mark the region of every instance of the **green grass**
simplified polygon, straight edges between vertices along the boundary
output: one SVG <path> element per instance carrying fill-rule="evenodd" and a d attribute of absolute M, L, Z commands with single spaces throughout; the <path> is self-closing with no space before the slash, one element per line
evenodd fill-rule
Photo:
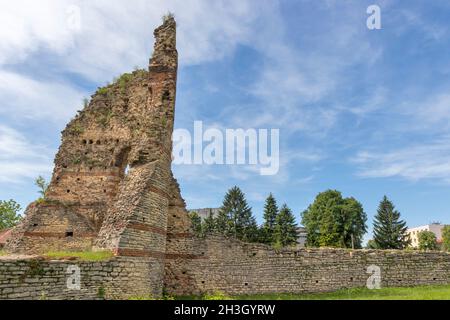
<path fill-rule="evenodd" d="M 53 259 L 61 259 L 76 258 L 83 261 L 102 261 L 111 259 L 113 257 L 113 253 L 109 251 L 100 251 L 96 252 L 88 251 L 81 252 L 59 251 L 52 251 L 44 254 L 45 257 Z"/>
<path fill-rule="evenodd" d="M 0 256 L 6 256 L 7 254 L 8 253 L 3 250 L 0 250 Z"/>
<path fill-rule="evenodd" d="M 219 293 L 212 295 L 184 297 L 177 297 L 176 300 L 450 300 L 450 285 L 443 285 L 439 286 L 423 286 L 413 287 L 391 288 L 384 288 L 377 290 L 370 290 L 366 288 L 359 288 L 340 290 L 335 292 L 310 294 L 271 294 L 255 295 L 229 296 Z"/>
<path fill-rule="evenodd" d="M 413 287 L 391 288 L 384 288 L 377 290 L 370 290 L 366 288 L 347 289 L 329 293 L 307 294 L 298 295 L 292 294 L 279 294 L 265 295 L 243 296 L 235 297 L 239 300 L 248 300 L 252 299 L 261 300 L 450 300 L 450 285 L 445 285 L 443 286 L 425 286 Z"/>

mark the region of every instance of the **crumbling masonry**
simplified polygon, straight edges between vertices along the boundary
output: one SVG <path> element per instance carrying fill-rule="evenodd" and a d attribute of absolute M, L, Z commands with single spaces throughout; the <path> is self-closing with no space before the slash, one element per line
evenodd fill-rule
<path fill-rule="evenodd" d="M 0 299 L 38 299 L 44 292 L 48 298 L 63 299 L 91 299 L 104 290 L 107 298 L 126 298 L 131 296 L 151 294 L 160 297 L 164 288 L 169 294 L 183 295 L 198 294 L 220 290 L 231 294 L 285 292 L 313 292 L 365 286 L 368 266 L 372 264 L 382 267 L 382 286 L 450 283 L 450 255 L 445 253 L 412 253 L 334 250 L 288 250 L 276 251 L 264 245 L 247 244 L 218 237 L 198 238 L 192 235 L 189 218 L 177 183 L 172 174 L 171 161 L 178 60 L 176 45 L 176 22 L 170 17 L 154 32 L 156 41 L 148 72 L 143 70 L 123 75 L 113 84 L 98 90 L 89 103 L 68 125 L 62 133 L 62 144 L 56 157 L 52 179 L 44 200 L 33 203 L 27 208 L 25 220 L 14 231 L 6 247 L 9 252 L 41 253 L 51 250 L 112 250 L 116 257 L 105 262 L 88 262 L 29 260 L 22 261 L 0 260 Z M 66 288 L 66 267 L 75 263 L 81 268 L 82 282 L 80 291 L 72 292 Z"/>
<path fill-rule="evenodd" d="M 176 45 L 176 24 L 174 18 L 168 18 L 154 33 L 156 41 L 148 72 L 143 70 L 124 75 L 113 84 L 98 90 L 89 103 L 68 125 L 62 133 L 62 144 L 56 156 L 53 176 L 44 200 L 33 203 L 27 208 L 25 221 L 14 232 L 6 248 L 13 252 L 40 253 L 52 250 L 74 250 L 105 249 L 112 250 L 117 256 L 144 257 L 153 260 L 155 271 L 163 274 L 166 259 L 179 258 L 182 254 L 171 244 L 171 240 L 191 237 L 189 220 L 178 185 L 171 172 L 172 134 L 173 130 L 178 60 Z"/>

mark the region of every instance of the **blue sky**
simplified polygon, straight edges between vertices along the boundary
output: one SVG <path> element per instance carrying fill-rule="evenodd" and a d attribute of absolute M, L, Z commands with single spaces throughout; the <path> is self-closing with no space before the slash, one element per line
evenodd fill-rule
<path fill-rule="evenodd" d="M 272 191 L 280 203 L 286 202 L 298 216 L 313 201 L 318 192 L 331 188 L 356 198 L 363 204 L 371 225 L 378 203 L 385 194 L 392 199 L 410 226 L 426 224 L 432 221 L 450 222 L 450 22 L 450 4 L 446 1 L 309 0 L 169 1 L 61 1 L 2 1 L 0 20 L 0 199 L 16 199 L 24 207 L 38 196 L 33 180 L 40 174 L 50 178 L 52 162 L 60 141 L 60 131 L 81 107 L 83 99 L 116 76 L 137 66 L 147 67 L 153 44 L 152 32 L 167 11 L 175 12 L 178 23 L 178 43 L 180 62 L 176 112 L 176 127 L 192 130 L 194 121 L 201 120 L 207 127 L 230 128 L 280 128 L 281 168 L 276 176 L 261 176 L 250 166 L 173 166 L 189 208 L 219 206 L 227 189 L 235 185 L 242 187 L 260 223 L 265 196 Z M 382 30 L 370 30 L 366 27 L 367 7 L 373 4 L 381 6 Z M 68 20 L 74 9 L 80 9 L 80 29 L 69 27 Z"/>

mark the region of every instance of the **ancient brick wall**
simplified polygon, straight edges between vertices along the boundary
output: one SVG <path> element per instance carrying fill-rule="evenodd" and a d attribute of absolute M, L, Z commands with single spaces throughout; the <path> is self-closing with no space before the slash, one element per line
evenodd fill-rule
<path fill-rule="evenodd" d="M 112 84 L 98 90 L 86 107 L 70 122 L 62 133 L 62 143 L 55 160 L 55 166 L 51 182 L 44 200 L 30 205 L 26 211 L 26 219 L 15 231 L 6 249 L 13 252 L 38 253 L 50 250 L 85 250 L 93 247 L 114 250 L 118 255 L 164 257 L 170 189 L 173 180 L 171 169 L 172 136 L 174 119 L 178 58 L 176 47 L 176 24 L 174 18 L 167 18 L 161 26 L 155 30 L 155 45 L 148 71 L 140 70 L 122 76 Z"/>
<path fill-rule="evenodd" d="M 205 240 L 195 239 L 178 241 L 174 247 L 180 246 L 182 250 L 190 249 L 197 255 L 169 260 L 166 265 L 165 285 L 167 292 L 176 295 L 189 295 L 220 291 L 230 294 L 297 293 L 332 291 L 345 288 L 365 287 L 370 274 L 367 273 L 367 268 L 373 264 L 381 268 L 381 287 L 390 287 L 444 284 L 450 284 L 450 254 L 437 252 L 384 251 L 368 250 L 320 249 L 283 250 L 278 252 L 264 245 L 243 243 L 218 237 L 211 237 Z"/>

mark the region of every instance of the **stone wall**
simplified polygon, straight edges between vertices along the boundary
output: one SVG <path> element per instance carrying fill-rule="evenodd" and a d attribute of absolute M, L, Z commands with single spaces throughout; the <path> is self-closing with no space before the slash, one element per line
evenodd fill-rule
<path fill-rule="evenodd" d="M 160 297 L 164 286 L 166 292 L 172 295 L 198 295 L 220 291 L 231 295 L 275 293 L 307 293 L 332 291 L 345 288 L 365 287 L 369 277 L 368 266 L 380 266 L 382 287 L 395 287 L 425 285 L 450 284 L 450 254 L 439 252 L 387 251 L 330 249 L 309 249 L 276 251 L 264 245 L 243 243 L 216 236 L 205 239 L 186 236 L 170 237 L 167 244 L 169 249 L 167 255 L 158 259 L 151 257 L 115 257 L 108 261 L 94 262 L 70 261 L 50 261 L 41 259 L 11 260 L 0 259 L 0 299 L 125 299 L 138 296 L 147 296 Z M 72 290 L 67 287 L 67 281 L 69 277 L 68 268 L 74 265 L 80 267 L 81 283 L 81 290 Z M 165 275 L 160 274 L 165 267 Z"/>
<path fill-rule="evenodd" d="M 438 252 L 423 252 L 327 249 L 309 249 L 276 251 L 264 245 L 243 243 L 219 237 L 211 237 L 203 240 L 193 238 L 180 240 L 172 247 L 178 247 L 182 250 L 193 250 L 196 254 L 184 259 L 179 258 L 166 261 L 166 270 L 165 285 L 168 292 L 174 295 L 187 295 L 221 291 L 230 294 L 297 293 L 321 292 L 356 287 L 365 287 L 370 274 L 366 271 L 371 264 L 381 268 L 381 287 L 415 286 L 420 285 L 450 284 L 450 254 Z"/>
<path fill-rule="evenodd" d="M 160 295 L 159 286 L 154 284 L 159 281 L 161 277 L 152 278 L 151 269 L 162 267 L 147 259 L 137 258 L 115 258 L 109 261 L 93 262 L 71 261 L 50 261 L 39 259 L 11 260 L 0 259 L 0 299 L 20 299 L 33 300 L 44 299 L 73 300 L 118 299 L 126 299 L 131 297 L 152 295 L 156 296 Z M 69 268 L 74 266 L 80 267 L 80 290 L 72 289 L 67 286 L 67 282 L 72 274 Z"/>

